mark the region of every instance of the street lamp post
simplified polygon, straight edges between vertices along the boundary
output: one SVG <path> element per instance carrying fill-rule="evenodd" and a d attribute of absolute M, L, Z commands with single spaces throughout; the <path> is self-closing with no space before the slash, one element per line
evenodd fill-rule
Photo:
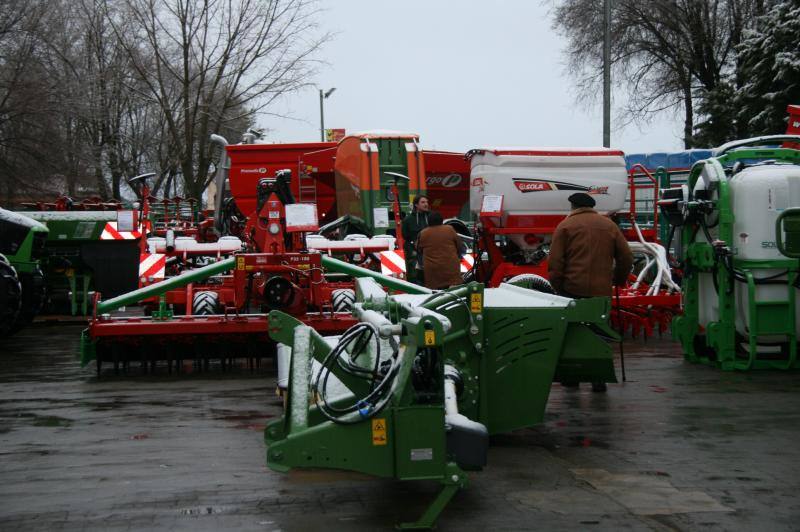
<path fill-rule="evenodd" d="M 603 47 L 603 146 L 609 148 L 611 144 L 610 136 L 611 110 L 611 89 L 610 85 L 611 81 L 610 63 L 611 33 L 611 0 L 604 0 L 604 7 L 603 28 L 604 32 Z"/>
<path fill-rule="evenodd" d="M 320 127 L 321 141 L 324 142 L 326 141 L 325 135 L 324 116 L 324 100 L 330 97 L 330 95 L 337 89 L 334 87 L 324 92 L 323 89 L 319 89 L 320 107 Z"/>

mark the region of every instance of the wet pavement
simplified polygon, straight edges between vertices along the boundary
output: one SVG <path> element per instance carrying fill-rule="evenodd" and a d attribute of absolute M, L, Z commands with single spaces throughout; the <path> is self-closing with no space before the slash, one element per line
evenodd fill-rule
<path fill-rule="evenodd" d="M 264 467 L 263 425 L 282 412 L 281 400 L 274 394 L 276 374 L 270 364 L 252 373 L 244 368 L 226 372 L 142 375 L 133 367 L 129 375 L 96 377 L 94 368 L 79 369 L 76 359 L 80 327 L 42 324 L 0 341 L 0 530 L 390 530 L 396 521 L 415 519 L 436 491 L 434 484 L 393 482 L 347 473 L 316 471 L 280 475 Z M 610 385 L 607 394 L 592 393 L 588 385 L 572 391 L 554 384 L 545 425 L 493 438 L 487 469 L 470 474 L 470 487 L 457 494 L 440 519 L 439 530 L 800 530 L 800 381 L 794 373 L 728 373 L 684 362 L 676 345 L 666 340 L 626 343 L 627 383 Z"/>

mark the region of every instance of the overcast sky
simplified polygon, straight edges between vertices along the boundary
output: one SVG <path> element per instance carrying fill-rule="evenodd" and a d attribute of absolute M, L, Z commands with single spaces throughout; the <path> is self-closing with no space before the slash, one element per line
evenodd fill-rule
<path fill-rule="evenodd" d="M 349 132 L 371 129 L 389 129 L 416 132 L 425 148 L 462 151 L 481 146 L 602 146 L 601 97 L 592 109 L 578 104 L 564 65 L 564 40 L 552 31 L 549 9 L 535 0 L 383 1 L 323 0 L 322 27 L 336 34 L 319 55 L 326 61 L 317 78 L 320 87 L 337 89 L 325 103 L 325 128 L 345 128 Z M 271 129 L 265 142 L 317 141 L 320 137 L 319 95 L 315 88 L 290 96 L 280 108 L 296 120 L 263 117 L 258 125 Z M 680 151 L 681 123 L 668 114 L 639 130 L 634 124 L 622 130 L 612 121 L 612 146 L 629 152 Z"/>

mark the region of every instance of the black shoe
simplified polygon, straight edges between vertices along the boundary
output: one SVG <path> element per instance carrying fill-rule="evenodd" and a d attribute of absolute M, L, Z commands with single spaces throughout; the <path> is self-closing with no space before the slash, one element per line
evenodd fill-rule
<path fill-rule="evenodd" d="M 592 391 L 594 392 L 603 393 L 607 391 L 607 386 L 605 382 L 595 382 L 597 383 L 592 383 Z"/>
<path fill-rule="evenodd" d="M 566 382 L 562 382 L 561 385 L 562 387 L 570 389 L 578 389 L 579 387 L 579 383 L 577 382 L 568 381 Z"/>

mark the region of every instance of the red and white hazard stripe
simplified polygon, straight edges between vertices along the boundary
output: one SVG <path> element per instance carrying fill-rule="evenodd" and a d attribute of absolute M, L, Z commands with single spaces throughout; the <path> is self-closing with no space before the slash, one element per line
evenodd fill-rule
<path fill-rule="evenodd" d="M 404 251 L 400 250 L 396 250 L 394 251 L 384 251 L 379 253 L 381 269 L 381 274 L 392 276 L 401 276 L 405 274 L 406 269 Z"/>
<path fill-rule="evenodd" d="M 165 279 L 166 255 L 158 253 L 141 253 L 139 261 L 139 279 L 141 284 L 151 283 Z"/>
<path fill-rule="evenodd" d="M 137 231 L 118 231 L 116 221 L 108 221 L 106 224 L 100 236 L 100 240 L 134 240 L 141 237 L 141 232 Z"/>
<path fill-rule="evenodd" d="M 470 254 L 466 254 L 461 258 L 460 265 L 460 272 L 465 273 L 472 270 L 474 263 L 474 255 Z"/>
<path fill-rule="evenodd" d="M 394 251 L 387 251 L 379 253 L 381 269 L 381 273 L 385 275 L 396 276 L 404 275 L 406 272 L 406 266 L 404 253 L 401 249 Z M 474 255 L 468 254 L 462 257 L 460 263 L 460 272 L 465 273 L 469 271 L 473 268 L 474 260 Z"/>

